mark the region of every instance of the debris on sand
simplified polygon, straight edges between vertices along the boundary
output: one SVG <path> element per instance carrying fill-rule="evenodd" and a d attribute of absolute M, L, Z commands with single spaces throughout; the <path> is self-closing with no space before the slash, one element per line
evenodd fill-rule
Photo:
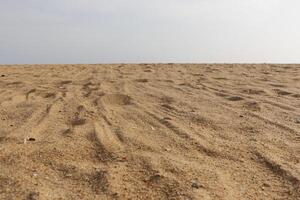
<path fill-rule="evenodd" d="M 27 144 L 27 142 L 32 142 L 36 141 L 36 139 L 32 137 L 28 137 L 24 139 L 24 144 Z"/>
<path fill-rule="evenodd" d="M 193 180 L 191 186 L 193 188 L 198 189 L 203 187 L 197 180 Z"/>

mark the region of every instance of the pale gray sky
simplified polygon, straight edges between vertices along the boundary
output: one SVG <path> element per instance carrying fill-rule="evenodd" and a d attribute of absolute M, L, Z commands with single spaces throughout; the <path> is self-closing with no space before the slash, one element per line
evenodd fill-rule
<path fill-rule="evenodd" d="M 300 63 L 300 0 L 294 0 L 150 0 L 53 0 L 49 1 L 39 0 L 0 0 L 0 64 L 43 63 L 109 63 L 132 62 L 261 62 Z"/>

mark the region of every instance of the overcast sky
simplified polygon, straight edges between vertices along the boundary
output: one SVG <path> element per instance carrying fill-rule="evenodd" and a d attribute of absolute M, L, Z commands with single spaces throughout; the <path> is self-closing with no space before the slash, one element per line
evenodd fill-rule
<path fill-rule="evenodd" d="M 300 0 L 294 0 L 141 0 L 53 0 L 49 1 L 41 0 L 0 0 L 0 64 L 43 63 L 109 63 L 132 62 L 261 62 L 300 63 Z"/>

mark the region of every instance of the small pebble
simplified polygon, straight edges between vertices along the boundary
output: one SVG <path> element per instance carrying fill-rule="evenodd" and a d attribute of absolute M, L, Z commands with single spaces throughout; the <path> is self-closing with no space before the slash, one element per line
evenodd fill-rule
<path fill-rule="evenodd" d="M 35 141 L 37 139 L 33 138 L 28 138 L 27 141 Z"/>
<path fill-rule="evenodd" d="M 160 180 L 162 178 L 161 175 L 157 174 L 154 175 L 153 174 L 150 178 L 149 176 L 149 180 L 146 181 L 156 182 Z"/>
<path fill-rule="evenodd" d="M 296 119 L 295 122 L 298 124 L 300 124 L 300 117 Z"/>
<path fill-rule="evenodd" d="M 202 187 L 204 187 L 200 184 L 198 183 L 200 182 L 198 182 L 194 180 L 195 181 L 192 181 L 191 187 L 198 189 Z"/>

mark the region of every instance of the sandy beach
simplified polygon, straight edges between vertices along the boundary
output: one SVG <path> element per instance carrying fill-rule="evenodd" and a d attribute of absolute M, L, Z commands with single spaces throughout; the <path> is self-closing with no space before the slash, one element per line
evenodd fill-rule
<path fill-rule="evenodd" d="M 182 199 L 186 200 L 199 199 L 211 200 L 260 199 L 300 199 L 300 65 L 248 64 L 169 64 L 46 65 L 0 65 L 0 199 L 160 199 Z"/>

